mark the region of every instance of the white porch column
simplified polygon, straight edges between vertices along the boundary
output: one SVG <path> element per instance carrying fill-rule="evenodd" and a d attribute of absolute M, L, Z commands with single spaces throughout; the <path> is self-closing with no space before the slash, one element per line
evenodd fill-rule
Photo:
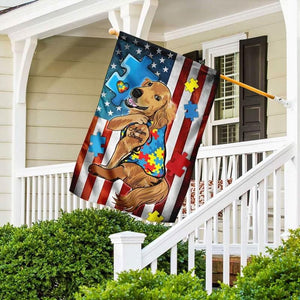
<path fill-rule="evenodd" d="M 13 72 L 14 80 L 13 85 L 14 89 L 13 96 L 13 114 L 12 121 L 13 119 L 12 138 L 12 182 L 11 186 L 12 192 L 12 216 L 11 223 L 16 226 L 24 225 L 24 213 L 25 209 L 24 196 L 24 190 L 22 190 L 22 185 L 21 180 L 15 176 L 18 169 L 25 168 L 26 154 L 26 94 L 29 72 L 32 60 L 37 44 L 37 39 L 29 38 L 22 41 L 11 41 L 13 54 Z"/>
<path fill-rule="evenodd" d="M 296 155 L 293 161 L 289 161 L 286 165 L 285 180 L 285 229 L 294 229 L 300 226 L 300 160 L 299 156 L 300 152 L 300 75 L 300 2 L 297 0 L 280 0 L 285 21 L 286 29 L 287 59 L 287 100 L 291 102 L 291 107 L 287 109 L 287 134 L 289 139 L 295 143 L 296 147 Z"/>
<path fill-rule="evenodd" d="M 110 235 L 109 237 L 114 245 L 114 279 L 116 280 L 120 272 L 124 271 L 133 270 L 137 270 L 141 269 L 141 246 L 146 236 L 146 234 L 127 231 L 122 232 Z"/>
<path fill-rule="evenodd" d="M 145 0 L 141 3 L 129 3 L 122 6 L 118 9 L 109 12 L 109 20 L 114 28 L 118 31 L 122 30 L 123 31 L 141 38 L 147 40 L 150 29 L 156 10 L 158 6 L 158 0 Z"/>

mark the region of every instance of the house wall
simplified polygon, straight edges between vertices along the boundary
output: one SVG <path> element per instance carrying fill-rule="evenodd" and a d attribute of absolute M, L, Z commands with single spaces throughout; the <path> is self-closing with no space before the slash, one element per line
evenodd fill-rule
<path fill-rule="evenodd" d="M 179 39 L 170 41 L 166 43 L 166 47 L 179 53 L 187 53 L 191 51 L 201 49 L 202 42 L 204 42 L 244 32 L 248 34 L 248 38 L 256 37 L 264 35 L 268 35 L 268 68 L 267 72 L 268 76 L 268 93 L 279 96 L 284 97 L 286 96 L 286 53 L 285 26 L 283 16 L 281 12 L 234 24 L 220 28 Z M 286 135 L 286 110 L 282 105 L 268 99 L 267 108 L 267 134 L 268 138 L 282 136 Z"/>
<path fill-rule="evenodd" d="M 11 150 L 12 118 L 12 105 L 13 83 L 13 58 L 10 42 L 7 36 L 0 35 L 0 225 L 4 224 L 10 221 L 11 215 L 11 181 L 10 177 L 12 173 L 11 170 Z"/>
<path fill-rule="evenodd" d="M 27 167 L 62 163 L 75 161 L 95 111 L 108 65 L 111 58 L 111 53 L 116 41 L 115 39 L 100 39 L 56 36 L 39 41 L 32 63 L 28 84 L 27 96 Z"/>

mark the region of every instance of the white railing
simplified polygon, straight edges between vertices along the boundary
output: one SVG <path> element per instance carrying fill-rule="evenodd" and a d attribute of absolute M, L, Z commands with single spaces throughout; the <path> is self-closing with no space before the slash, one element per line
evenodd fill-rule
<path fill-rule="evenodd" d="M 231 184 L 253 167 L 266 158 L 275 151 L 287 143 L 286 138 L 274 138 L 268 139 L 205 147 L 201 147 L 198 152 L 195 169 L 195 180 L 191 181 L 189 190 L 182 209 L 177 219 L 181 220 L 201 206 L 226 187 Z M 248 193 L 248 208 L 247 213 L 249 214 L 247 228 L 247 235 L 255 240 L 257 239 L 257 204 L 256 197 L 257 191 L 255 187 Z M 232 241 L 235 245 L 238 241 L 240 228 L 239 220 L 240 208 L 240 202 L 237 198 L 232 204 L 231 221 Z M 271 174 L 265 184 L 265 189 L 271 201 L 267 201 L 265 208 L 266 220 L 272 218 L 273 210 L 272 194 L 277 193 L 282 194 L 283 190 L 279 189 L 274 191 L 274 182 Z M 221 212 L 213 217 L 213 238 L 216 245 L 218 244 L 219 235 L 222 230 L 222 223 L 223 213 Z M 205 227 L 201 227 L 195 232 L 196 242 L 203 241 L 205 233 Z M 221 254 L 221 247 L 215 246 L 213 252 Z M 281 173 L 278 173 L 276 178 L 280 178 Z M 201 245 L 197 244 L 198 248 L 203 248 Z"/>
<path fill-rule="evenodd" d="M 205 250 L 206 264 L 206 288 L 208 292 L 212 292 L 212 263 L 214 253 L 213 249 L 215 244 L 222 249 L 223 267 L 223 282 L 229 283 L 230 277 L 230 255 L 236 254 L 240 257 L 241 267 L 246 265 L 249 254 L 254 251 L 264 253 L 266 246 L 274 247 L 280 244 L 281 234 L 284 229 L 281 220 L 281 210 L 282 206 L 281 195 L 281 173 L 285 164 L 295 156 L 295 149 L 293 144 L 287 144 L 271 154 L 246 172 L 246 155 L 242 159 L 242 174 L 229 185 L 205 203 L 150 244 L 141 250 L 141 246 L 133 247 L 135 237 L 131 237 L 127 234 L 121 238 L 117 235 L 112 236 L 112 241 L 115 245 L 115 258 L 119 262 L 115 267 L 115 273 L 128 269 L 139 269 L 150 265 L 154 272 L 157 267 L 157 259 L 167 251 L 171 249 L 170 273 L 177 273 L 177 244 L 183 240 L 188 239 L 189 251 L 188 270 L 195 267 L 195 251 L 197 247 L 195 243 L 195 238 L 197 231 L 200 227 L 205 227 L 205 233 L 203 246 Z M 271 200 L 273 204 L 272 222 L 273 226 L 271 231 L 269 224 L 268 207 Z M 268 189 L 268 182 L 271 177 L 273 181 L 273 197 L 269 200 Z M 236 217 L 236 224 L 240 226 L 239 233 L 232 228 L 232 220 L 235 213 Z M 130 256 L 140 258 L 131 260 L 125 256 L 127 245 L 131 250 Z M 216 239 L 214 227 L 219 226 L 222 222 L 222 230 L 217 230 L 218 234 Z M 214 219 L 221 213 L 221 222 L 215 223 Z M 251 223 L 253 228 L 251 238 L 248 229 Z M 235 203 L 240 208 L 234 213 Z M 234 239 L 235 234 L 240 236 Z M 130 241 L 126 241 L 126 235 Z M 133 249 L 138 253 L 133 253 Z"/>
<path fill-rule="evenodd" d="M 81 199 L 69 192 L 69 189 L 75 164 L 76 163 L 69 163 L 65 164 L 26 168 L 19 171 L 16 175 L 21 181 L 22 190 L 20 196 L 21 206 L 23 210 L 21 213 L 22 218 L 21 223 L 30 226 L 33 222 L 45 220 L 57 219 L 61 210 L 68 212 L 78 208 L 102 207 L 101 206 Z"/>

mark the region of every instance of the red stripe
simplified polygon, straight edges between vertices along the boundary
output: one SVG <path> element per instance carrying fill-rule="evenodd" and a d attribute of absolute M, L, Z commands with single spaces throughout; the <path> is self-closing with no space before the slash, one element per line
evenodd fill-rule
<path fill-rule="evenodd" d="M 102 204 L 105 205 L 109 196 L 113 183 L 113 182 L 106 180 L 105 181 L 102 188 L 97 202 L 98 204 Z"/>
<path fill-rule="evenodd" d="M 88 200 L 92 191 L 95 181 L 96 181 L 96 177 L 92 175 L 88 174 L 83 190 L 81 196 L 82 199 L 87 200 Z M 102 136 L 106 137 L 106 141 L 104 147 L 104 149 L 107 149 L 108 144 L 112 133 L 112 131 L 107 128 L 108 122 L 107 122 L 103 131 Z M 94 158 L 93 163 L 98 163 L 99 165 L 102 161 L 104 156 L 104 152 L 103 154 L 98 154 L 98 156 Z"/>
<path fill-rule="evenodd" d="M 185 197 L 187 191 L 189 186 L 189 184 L 197 154 L 199 146 L 201 142 L 203 134 L 213 103 L 216 91 L 218 86 L 219 77 L 218 73 L 215 77 L 207 103 L 206 107 L 198 134 L 197 136 L 195 145 L 193 151 L 191 155 L 191 160 L 192 164 L 190 166 L 187 170 L 186 174 L 176 201 L 169 221 L 174 222 L 179 212 Z"/>
<path fill-rule="evenodd" d="M 86 154 L 87 153 L 90 142 L 90 136 L 93 132 L 97 123 L 98 118 L 99 117 L 95 116 L 93 118 L 90 126 L 87 133 L 81 149 L 79 154 L 77 160 L 74 170 L 71 184 L 70 189 L 71 192 L 74 192 L 80 173 Z"/>

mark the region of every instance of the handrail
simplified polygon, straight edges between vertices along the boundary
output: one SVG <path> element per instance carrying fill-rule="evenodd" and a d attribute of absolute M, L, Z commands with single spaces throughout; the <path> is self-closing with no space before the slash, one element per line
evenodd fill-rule
<path fill-rule="evenodd" d="M 218 156 L 227 155 L 225 156 L 233 155 L 248 154 L 246 153 L 271 151 L 276 150 L 288 143 L 287 137 L 281 137 L 277 138 L 272 138 L 249 141 L 246 141 L 234 143 L 217 145 L 209 146 L 204 146 L 199 148 L 197 156 L 197 159 L 215 157 L 213 156 Z"/>
<path fill-rule="evenodd" d="M 239 178 L 233 183 L 220 192 L 213 198 L 202 206 L 197 210 L 189 215 L 179 223 L 174 226 L 154 241 L 145 247 L 142 251 L 142 268 L 144 268 L 183 239 L 189 234 L 193 232 L 196 228 L 215 215 L 216 211 L 220 211 L 232 203 L 233 199 L 236 199 L 275 170 L 279 168 L 295 155 L 295 145 L 290 143 L 272 154 Z"/>
<path fill-rule="evenodd" d="M 16 175 L 16 177 L 21 177 L 38 176 L 51 175 L 55 174 L 73 172 L 75 166 L 75 162 L 70 162 L 72 163 L 59 164 L 43 166 L 35 167 L 31 167 L 17 170 Z"/>

